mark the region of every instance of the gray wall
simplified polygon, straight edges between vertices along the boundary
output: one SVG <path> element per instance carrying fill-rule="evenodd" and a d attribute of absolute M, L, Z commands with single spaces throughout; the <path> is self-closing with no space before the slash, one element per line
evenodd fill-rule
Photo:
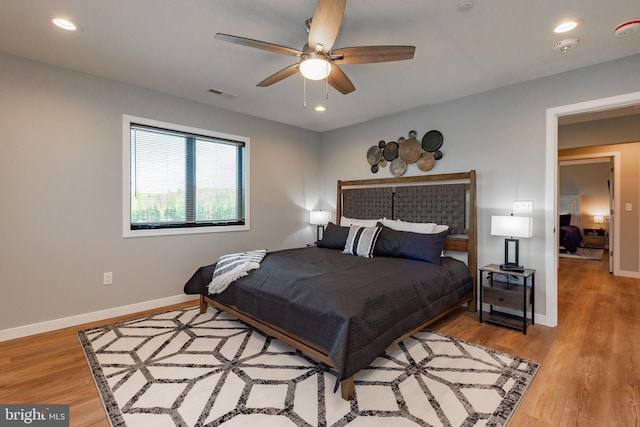
<path fill-rule="evenodd" d="M 319 136 L 315 133 L 67 70 L 0 54 L 0 198 L 0 330 L 182 294 L 182 287 L 197 267 L 211 263 L 224 253 L 263 247 L 273 250 L 303 245 L 314 240 L 315 232 L 308 223 L 308 211 L 319 205 Z M 122 117 L 125 113 L 141 117 L 250 137 L 251 231 L 123 239 L 122 231 Z M 102 273 L 113 271 L 114 285 L 102 286 Z"/>
<path fill-rule="evenodd" d="M 476 169 L 478 182 L 478 220 L 479 264 L 500 262 L 503 257 L 502 238 L 490 236 L 490 217 L 494 214 L 506 214 L 512 210 L 512 202 L 516 200 L 534 200 L 534 238 L 520 240 L 521 263 L 537 269 L 536 312 L 540 315 L 546 315 L 544 236 L 554 230 L 545 230 L 545 212 L 554 208 L 545 204 L 546 148 L 546 109 L 638 91 L 638 76 L 640 72 L 640 55 L 631 57 L 520 84 L 514 85 L 440 104 L 420 108 L 361 124 L 323 133 L 321 137 L 325 208 L 333 208 L 335 204 L 335 183 L 337 179 L 353 179 L 390 176 L 388 167 L 375 175 L 370 172 L 366 157 L 367 148 L 381 139 L 394 140 L 414 128 L 420 135 L 431 129 L 438 129 L 444 134 L 443 157 L 430 173 L 442 173 Z M 412 164 L 406 175 L 421 174 Z"/>

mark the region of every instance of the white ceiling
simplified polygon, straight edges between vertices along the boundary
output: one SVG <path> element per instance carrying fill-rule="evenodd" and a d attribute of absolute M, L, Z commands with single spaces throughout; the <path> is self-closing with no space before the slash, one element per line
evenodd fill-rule
<path fill-rule="evenodd" d="M 303 22 L 313 14 L 316 2 L 308 0 L 0 0 L 0 51 L 159 91 L 184 98 L 316 131 L 324 131 L 373 119 L 419 106 L 438 103 L 487 90 L 640 53 L 640 33 L 623 38 L 614 37 L 614 28 L 625 21 L 640 18 L 640 2 L 636 0 L 541 0 L 514 2 L 510 0 L 476 0 L 472 10 L 461 12 L 456 9 L 461 0 L 348 0 L 340 33 L 334 47 L 395 44 L 417 46 L 415 58 L 409 61 L 341 66 L 357 88 L 353 94 L 342 95 L 330 87 L 328 100 L 324 98 L 324 82 L 309 82 L 306 92 L 308 107 L 303 109 L 303 80 L 299 74 L 267 88 L 259 88 L 255 85 L 268 76 L 295 62 L 296 58 L 214 40 L 217 31 L 301 49 L 307 37 Z M 51 17 L 64 15 L 78 22 L 84 29 L 78 33 L 62 32 L 50 23 Z M 566 17 L 580 18 L 583 23 L 573 32 L 563 35 L 553 34 L 553 27 Z M 551 49 L 554 43 L 568 37 L 580 37 L 579 45 L 564 55 Z M 319 103 L 325 104 L 329 110 L 323 113 L 315 112 L 312 107 Z M 216 89 L 236 97 L 213 95 L 208 89 Z"/>

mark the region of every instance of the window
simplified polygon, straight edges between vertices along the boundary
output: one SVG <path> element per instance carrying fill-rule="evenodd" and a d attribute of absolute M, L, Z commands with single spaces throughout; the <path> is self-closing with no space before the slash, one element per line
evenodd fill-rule
<path fill-rule="evenodd" d="M 124 174 L 123 233 L 125 237 L 202 232 L 248 230 L 248 138 L 223 134 L 124 115 L 124 148 L 123 152 Z"/>

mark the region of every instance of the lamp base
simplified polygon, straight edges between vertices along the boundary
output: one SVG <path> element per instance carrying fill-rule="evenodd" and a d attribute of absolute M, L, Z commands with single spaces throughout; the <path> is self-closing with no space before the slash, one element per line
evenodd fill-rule
<path fill-rule="evenodd" d="M 520 265 L 507 263 L 508 264 L 501 264 L 499 269 L 503 271 L 520 272 L 520 273 L 524 272 L 524 268 Z"/>

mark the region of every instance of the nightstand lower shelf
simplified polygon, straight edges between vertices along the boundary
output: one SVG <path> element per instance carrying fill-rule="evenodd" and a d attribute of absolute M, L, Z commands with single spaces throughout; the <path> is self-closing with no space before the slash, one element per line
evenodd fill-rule
<path fill-rule="evenodd" d="M 483 312 L 483 321 L 508 327 L 519 330 L 523 331 L 523 320 L 522 316 L 520 316 L 494 311 L 492 312 Z M 527 325 L 531 325 L 531 321 L 527 319 L 526 321 Z"/>

